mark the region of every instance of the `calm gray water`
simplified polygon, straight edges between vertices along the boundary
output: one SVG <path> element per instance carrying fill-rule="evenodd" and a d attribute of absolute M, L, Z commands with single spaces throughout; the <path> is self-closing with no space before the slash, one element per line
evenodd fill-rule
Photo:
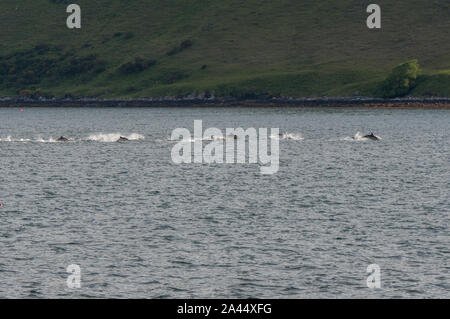
<path fill-rule="evenodd" d="M 415 110 L 328 108 L 216 108 L 24 108 L 0 108 L 0 215 L 0 297 L 57 298 L 61 297 L 212 298 L 333 298 L 450 297 L 449 233 L 450 191 L 450 112 L 446 110 Z M 174 143 L 168 140 L 172 130 L 181 126 L 193 130 L 194 119 L 202 119 L 204 128 L 211 127 L 277 127 L 291 138 L 280 139 L 280 171 L 274 175 L 261 175 L 258 164 L 172 164 L 170 153 Z M 66 267 L 77 263 L 82 269 L 82 288 L 74 291 L 66 286 Z M 382 288 L 373 290 L 366 287 L 367 266 L 374 263 L 380 265 Z M 352 140 L 357 132 L 366 133 L 370 131 L 381 137 L 382 141 Z M 125 143 L 112 142 L 121 135 L 134 139 Z M 68 143 L 53 142 L 61 135 L 72 138 Z"/>

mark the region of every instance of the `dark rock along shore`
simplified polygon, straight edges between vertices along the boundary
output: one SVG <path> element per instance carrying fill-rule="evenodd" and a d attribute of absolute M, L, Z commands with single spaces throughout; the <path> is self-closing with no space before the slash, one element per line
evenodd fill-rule
<path fill-rule="evenodd" d="M 103 99 L 91 98 L 69 99 L 49 99 L 41 98 L 37 99 L 23 98 L 7 98 L 0 98 L 0 106 L 13 107 L 22 106 L 32 106 L 36 107 L 41 106 L 74 106 L 102 106 L 106 107 L 121 106 L 189 106 L 193 105 L 198 106 L 212 106 L 217 105 L 238 106 L 315 106 L 319 107 L 344 106 L 367 107 L 405 107 L 428 108 L 450 108 L 450 98 L 419 98 L 411 97 L 405 98 L 387 99 L 363 97 L 342 98 L 338 97 L 314 98 L 292 98 L 288 97 L 278 98 L 264 99 L 244 100 L 232 98 L 213 98 L 209 99 L 189 98 L 177 98 L 173 97 L 159 98 L 123 99 Z"/>

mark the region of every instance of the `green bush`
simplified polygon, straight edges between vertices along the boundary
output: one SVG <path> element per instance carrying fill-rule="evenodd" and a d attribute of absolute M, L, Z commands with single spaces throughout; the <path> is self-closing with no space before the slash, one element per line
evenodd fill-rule
<path fill-rule="evenodd" d="M 137 57 L 136 57 L 134 61 L 132 62 L 125 63 L 120 65 L 118 71 L 123 74 L 129 74 L 141 72 L 154 65 L 157 63 L 155 60 L 147 60 L 147 61 L 141 58 Z"/>
<path fill-rule="evenodd" d="M 94 54 L 83 56 L 77 56 L 72 52 L 65 52 L 60 48 L 44 44 L 40 44 L 30 49 L 14 52 L 4 56 L 0 56 L 0 82 L 4 88 L 16 88 L 18 93 L 22 90 L 31 89 L 36 85 L 46 80 L 57 83 L 62 80 L 71 78 L 75 76 L 83 76 L 83 81 L 89 81 L 97 75 L 106 70 L 106 61 L 100 59 Z"/>
<path fill-rule="evenodd" d="M 191 47 L 193 44 L 191 40 L 185 40 L 178 46 L 173 48 L 169 51 L 166 54 L 169 56 L 171 56 L 179 53 Z"/>
<path fill-rule="evenodd" d="M 130 32 L 126 32 L 124 36 L 124 40 L 125 39 L 127 40 L 132 38 L 134 37 L 134 33 Z"/>
<path fill-rule="evenodd" d="M 134 33 L 132 32 L 126 32 L 124 33 L 119 31 L 119 32 L 114 33 L 113 38 L 117 38 L 122 37 L 126 40 L 128 40 L 134 37 Z"/>
<path fill-rule="evenodd" d="M 412 60 L 405 63 L 399 65 L 394 68 L 388 78 L 381 83 L 379 91 L 379 95 L 385 98 L 391 98 L 404 96 L 408 94 L 417 84 L 417 79 L 420 69 L 418 60 Z"/>
<path fill-rule="evenodd" d="M 68 77 L 73 76 L 78 74 L 91 72 L 95 74 L 102 73 L 105 69 L 106 62 L 100 59 L 95 54 L 91 54 L 83 57 L 74 57 L 60 64 L 58 71 L 58 74 L 63 77 Z"/>
<path fill-rule="evenodd" d="M 52 97 L 51 95 L 46 93 L 42 92 L 40 88 L 36 88 L 38 89 L 26 89 L 18 91 L 18 95 L 22 97 L 33 98 L 35 99 L 41 97 L 49 98 Z"/>

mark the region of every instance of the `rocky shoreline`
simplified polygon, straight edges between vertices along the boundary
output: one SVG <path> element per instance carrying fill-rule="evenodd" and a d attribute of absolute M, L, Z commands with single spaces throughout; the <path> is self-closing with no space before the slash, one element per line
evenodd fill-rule
<path fill-rule="evenodd" d="M 342 97 L 312 98 L 294 98 L 288 97 L 261 99 L 212 98 L 176 98 L 172 97 L 160 98 L 118 99 L 108 99 L 88 98 L 72 99 L 74 98 L 56 99 L 57 98 L 48 99 L 40 97 L 36 99 L 28 98 L 13 98 L 5 97 L 0 99 L 0 107 L 152 107 L 175 106 L 294 106 L 317 107 L 364 107 L 421 108 L 429 108 L 450 109 L 450 98 L 418 98 L 414 97 L 402 98 L 388 99 L 364 97 L 352 97 L 348 98 Z"/>

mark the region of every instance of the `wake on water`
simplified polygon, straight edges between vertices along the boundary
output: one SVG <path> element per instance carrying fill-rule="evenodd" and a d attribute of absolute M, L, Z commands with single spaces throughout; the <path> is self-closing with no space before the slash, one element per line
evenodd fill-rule
<path fill-rule="evenodd" d="M 288 140 L 292 140 L 299 141 L 304 140 L 303 136 L 301 134 L 291 133 L 280 133 L 280 135 L 279 136 L 275 136 L 273 135 L 269 137 L 273 139 Z"/>
<path fill-rule="evenodd" d="M 9 136 L 5 138 L 0 138 L 0 142 L 30 142 L 33 140 L 27 139 L 15 139 L 10 136 Z"/>
<path fill-rule="evenodd" d="M 37 139 L 18 138 L 14 138 L 10 136 L 5 137 L 7 138 L 0 138 L 0 142 L 21 142 L 25 143 L 32 142 L 47 143 L 51 143 L 56 142 L 56 139 L 51 138 L 47 139 L 45 139 L 41 137 L 35 138 Z"/>
<path fill-rule="evenodd" d="M 92 134 L 84 138 L 68 138 L 68 142 L 84 142 L 88 141 L 108 143 L 113 142 L 117 142 L 121 137 L 125 137 L 130 141 L 138 141 L 145 140 L 145 136 L 137 133 L 133 133 L 126 135 L 119 133 L 95 133 L 97 134 Z M 15 138 L 11 136 L 7 136 L 6 138 L 0 138 L 0 142 L 17 142 L 28 143 L 32 142 L 39 143 L 55 143 L 60 142 L 55 138 L 51 137 L 46 139 L 40 136 L 34 139 L 26 138 Z M 298 133 L 282 133 L 279 135 L 271 135 L 270 139 L 288 140 L 299 141 L 304 140 L 304 137 Z M 183 141 L 185 142 L 208 141 L 214 141 L 234 139 L 234 136 L 217 137 L 211 136 L 213 137 L 193 138 Z M 362 133 L 358 132 L 352 137 L 347 136 L 341 140 L 346 141 L 370 141 L 370 139 L 364 137 Z M 162 142 L 167 141 L 171 141 L 170 137 L 164 140 L 156 140 Z M 381 140 L 381 137 L 375 135 L 375 136 Z"/>
<path fill-rule="evenodd" d="M 120 137 L 124 137 L 131 141 L 144 140 L 146 138 L 142 135 L 137 133 L 133 133 L 128 135 L 124 135 L 119 133 L 97 133 L 99 134 L 94 134 L 87 136 L 89 137 L 79 139 L 69 138 L 67 142 L 81 142 L 85 141 L 106 142 L 117 142 Z M 40 137 L 40 136 L 34 139 L 22 138 L 14 138 L 10 136 L 5 137 L 7 138 L 0 138 L 0 142 L 21 142 L 26 143 L 30 142 L 41 143 L 53 143 L 60 142 L 55 138 L 51 137 L 47 139 Z"/>
<path fill-rule="evenodd" d="M 144 140 L 145 136 L 137 133 L 133 133 L 126 135 L 119 133 L 95 133 L 97 134 L 92 134 L 85 138 L 76 139 L 72 138 L 68 138 L 68 142 L 90 141 L 110 143 L 108 142 L 117 142 L 120 137 L 124 137 L 131 141 L 135 141 Z M 55 138 L 51 137 L 47 139 L 40 137 L 34 139 L 22 138 L 14 138 L 10 136 L 5 137 L 7 138 L 0 138 L 0 142 L 25 142 L 48 143 L 53 143 L 60 142 Z M 295 133 L 283 133 L 278 136 L 272 135 L 270 137 L 271 139 L 290 140 L 300 141 L 304 139 L 301 134 Z M 212 136 L 213 137 L 194 138 L 188 139 L 184 142 L 209 141 L 216 141 L 223 140 L 234 139 L 233 135 L 222 137 L 218 137 Z M 163 142 L 172 140 L 169 136 L 167 139 L 159 139 L 155 140 Z"/>
<path fill-rule="evenodd" d="M 210 137 L 194 138 L 183 140 L 181 142 L 192 143 L 199 141 L 217 141 L 234 140 L 234 135 L 230 135 L 228 136 L 224 136 L 218 137 L 214 136 Z M 292 133 L 283 133 L 278 136 L 279 135 L 271 135 L 270 137 L 271 139 L 288 140 L 293 140 L 300 141 L 305 139 L 300 134 Z M 166 139 L 170 141 L 172 141 L 170 137 Z"/>

